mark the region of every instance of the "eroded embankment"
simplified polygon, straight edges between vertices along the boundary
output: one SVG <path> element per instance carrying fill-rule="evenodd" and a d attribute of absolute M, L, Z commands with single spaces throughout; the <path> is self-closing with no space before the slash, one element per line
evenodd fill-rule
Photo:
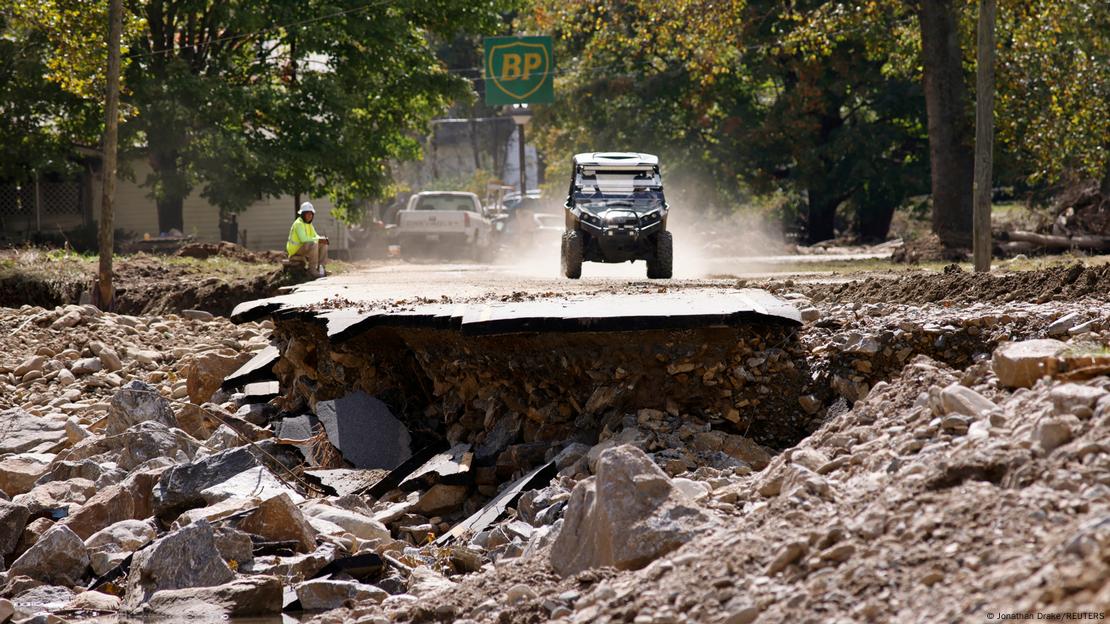
<path fill-rule="evenodd" d="M 466 336 L 454 330 L 377 327 L 343 342 L 330 342 L 322 325 L 302 320 L 278 321 L 275 335 L 284 356 L 275 368 L 286 392 L 287 410 L 361 390 L 384 400 L 416 436 L 429 442 L 470 443 L 481 457 L 492 456 L 514 443 L 596 442 L 598 433 L 638 409 L 654 409 L 675 416 L 691 415 L 776 448 L 790 446 L 818 424 L 819 416 L 800 409 L 800 397 L 814 391 L 796 328 L 767 322 L 738 327 L 675 331 L 595 332 Z"/>

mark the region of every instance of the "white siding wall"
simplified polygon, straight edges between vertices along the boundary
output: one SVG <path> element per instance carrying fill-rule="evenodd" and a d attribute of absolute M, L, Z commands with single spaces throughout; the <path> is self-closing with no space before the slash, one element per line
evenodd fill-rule
<path fill-rule="evenodd" d="M 263 250 L 283 250 L 294 215 L 292 196 L 271 198 L 255 203 L 238 215 L 241 244 L 252 249 Z M 115 227 L 130 231 L 141 237 L 145 234 L 155 237 L 159 235 L 156 203 L 149 195 L 150 189 L 140 185 L 152 171 L 146 161 L 136 160 L 131 163 L 135 181 L 117 178 L 114 212 Z M 218 207 L 211 205 L 200 194 L 198 189 L 185 199 L 183 206 L 184 234 L 191 235 L 204 242 L 215 242 L 220 239 Z M 329 237 L 332 249 L 345 249 L 347 245 L 346 227 L 330 215 L 332 204 L 328 199 L 309 199 L 316 209 L 315 227 L 320 234 Z M 93 218 L 99 219 L 102 189 L 99 176 L 93 180 Z"/>
<path fill-rule="evenodd" d="M 253 249 L 284 249 L 292 222 L 296 218 L 293 211 L 294 201 L 290 195 L 277 198 L 269 198 L 255 203 L 238 215 L 238 222 L 242 243 Z M 316 209 L 316 215 L 313 223 L 318 233 L 329 238 L 330 248 L 335 249 L 343 249 L 347 246 L 346 227 L 331 215 L 332 203 L 326 198 L 310 198 L 302 197 L 302 201 L 310 201 Z"/>

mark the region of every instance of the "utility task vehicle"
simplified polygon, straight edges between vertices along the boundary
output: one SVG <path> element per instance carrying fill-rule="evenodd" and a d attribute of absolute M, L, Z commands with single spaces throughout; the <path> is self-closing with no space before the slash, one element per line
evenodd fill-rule
<path fill-rule="evenodd" d="M 668 205 L 665 201 L 657 157 L 649 154 L 603 152 L 574 155 L 572 177 L 565 209 L 565 230 L 562 240 L 561 258 L 562 272 L 567 278 L 578 279 L 581 275 L 583 261 L 614 263 L 639 260 L 647 261 L 647 278 L 670 278 L 672 274 L 673 238 L 667 227 Z"/>
<path fill-rule="evenodd" d="M 475 194 L 463 192 L 421 192 L 412 196 L 404 210 L 398 212 L 398 224 L 396 234 L 403 258 L 411 258 L 423 255 L 461 255 L 483 262 L 492 256 L 494 243 L 490 215 L 487 209 L 483 208 Z"/>

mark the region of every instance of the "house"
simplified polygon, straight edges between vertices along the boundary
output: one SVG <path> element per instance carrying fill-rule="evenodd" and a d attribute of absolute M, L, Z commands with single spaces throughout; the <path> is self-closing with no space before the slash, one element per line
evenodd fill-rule
<path fill-rule="evenodd" d="M 87 170 L 71 179 L 43 178 L 34 183 L 20 186 L 0 185 L 0 231 L 7 240 L 28 240 L 36 233 L 62 233 L 90 224 L 99 219 L 102 196 L 101 173 Z M 291 222 L 295 219 L 293 197 L 264 198 L 236 214 L 238 243 L 255 250 L 284 250 Z M 144 159 L 129 162 L 132 179 L 117 177 L 113 216 L 114 227 L 138 238 L 159 236 L 157 209 L 148 189 L 140 185 L 152 171 Z M 184 234 L 203 242 L 218 242 L 221 238 L 221 211 L 202 197 L 198 188 L 185 199 L 183 208 Z M 315 227 L 319 233 L 329 237 L 331 250 L 343 252 L 349 248 L 349 227 L 332 216 L 332 202 L 326 198 L 305 198 L 316 207 Z"/>

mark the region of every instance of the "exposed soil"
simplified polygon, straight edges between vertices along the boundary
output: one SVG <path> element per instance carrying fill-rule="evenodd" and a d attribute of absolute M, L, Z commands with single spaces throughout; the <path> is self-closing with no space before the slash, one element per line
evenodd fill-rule
<path fill-rule="evenodd" d="M 112 311 L 124 314 L 162 314 L 196 308 L 226 317 L 239 302 L 278 295 L 280 288 L 304 281 L 304 276 L 282 271 L 279 262 L 269 262 L 267 254 L 225 254 L 216 249 L 219 260 L 171 261 L 165 257 L 142 254 L 118 257 L 113 266 L 116 298 Z M 39 252 L 9 252 L 0 253 L 0 274 L 0 305 L 7 307 L 27 305 L 49 308 L 80 302 L 92 294 L 97 268 L 95 259 L 76 257 L 55 257 Z"/>
<path fill-rule="evenodd" d="M 1101 301 L 1110 301 L 1110 264 L 1093 266 L 1077 263 L 1035 271 L 1003 272 L 980 274 L 965 271 L 956 265 L 950 265 L 941 273 L 918 273 L 895 276 L 878 275 L 840 284 L 806 284 L 798 287 L 815 301 L 918 303 L 951 301 L 974 302 L 997 302 L 1024 301 L 1038 303 L 1053 301 L 1072 301 L 1088 297 Z"/>

